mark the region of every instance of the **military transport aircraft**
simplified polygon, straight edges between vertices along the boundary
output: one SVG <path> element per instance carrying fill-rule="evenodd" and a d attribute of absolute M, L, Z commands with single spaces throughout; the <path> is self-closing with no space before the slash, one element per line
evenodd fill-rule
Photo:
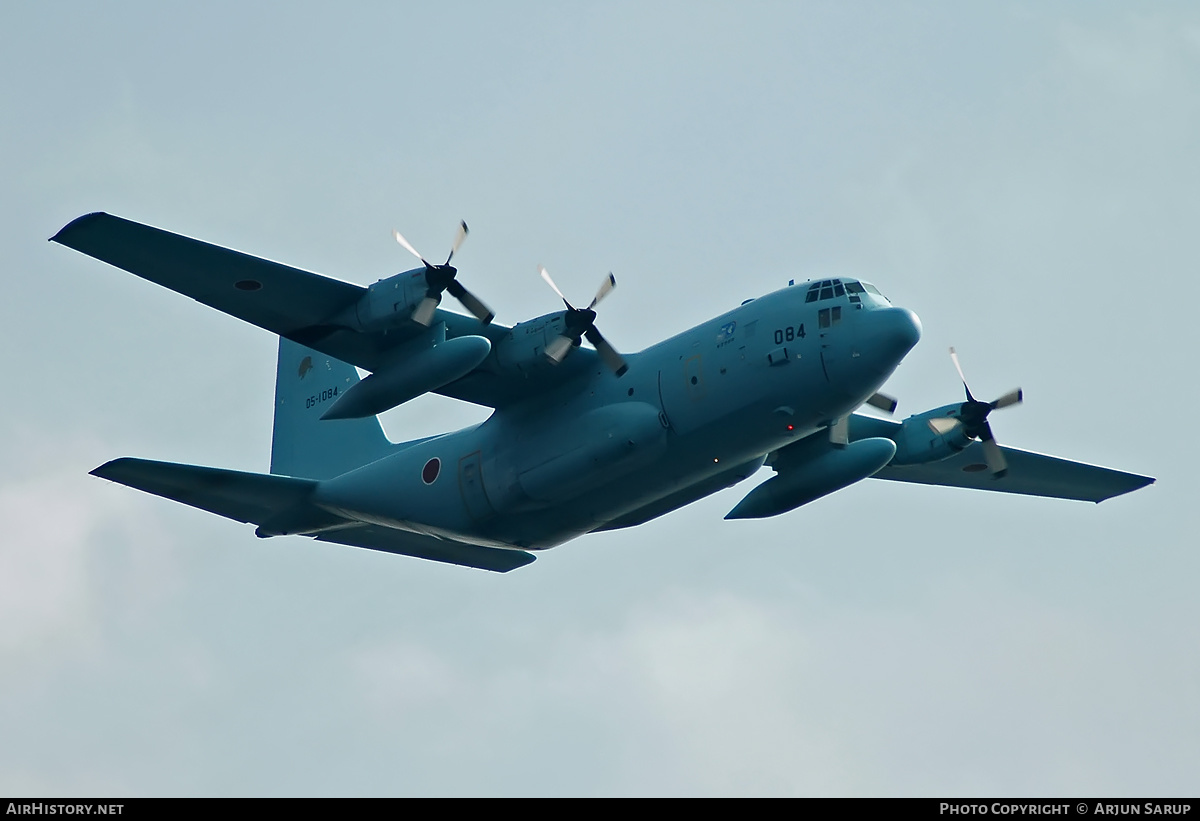
<path fill-rule="evenodd" d="M 999 446 L 987 421 L 991 411 L 1022 402 L 1020 389 L 987 403 L 973 398 L 953 349 L 950 354 L 965 388 L 965 399 L 900 421 L 853 413 L 865 403 L 890 413 L 896 404 L 878 390 L 921 335 L 916 314 L 891 304 L 872 284 L 851 278 L 825 279 L 781 288 L 635 354 L 622 355 L 597 330 L 595 308 L 616 284 L 611 273 L 586 309 L 570 304 L 543 268 L 541 274 L 563 301 L 565 309 L 507 327 L 492 323 L 493 313 L 457 280 L 451 261 L 467 232 L 463 222 L 446 263 L 429 263 L 397 232 L 394 237 L 423 264 L 364 288 L 98 212 L 70 222 L 51 240 L 150 280 L 280 336 L 270 475 L 123 457 L 91 471 L 94 475 L 256 526 L 258 537 L 294 535 L 496 571 L 509 571 L 534 561 L 534 553 L 585 534 L 638 525 L 742 481 L 767 464 L 776 474 L 749 492 L 725 519 L 777 516 L 867 477 L 1098 502 L 1151 484 L 1151 478 Z M 430 391 L 495 409 L 486 421 L 464 430 L 397 444 L 386 439 L 376 415 Z M 438 307 L 445 291 L 465 306 L 468 317 Z"/>

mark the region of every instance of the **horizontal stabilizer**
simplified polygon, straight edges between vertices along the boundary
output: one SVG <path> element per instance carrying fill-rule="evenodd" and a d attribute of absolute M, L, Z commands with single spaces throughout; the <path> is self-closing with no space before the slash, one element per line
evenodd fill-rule
<path fill-rule="evenodd" d="M 131 458 L 121 458 L 107 463 L 91 471 L 92 475 L 205 510 L 237 521 L 261 524 L 292 508 L 301 505 L 318 483 L 314 480 L 250 473 L 198 466 Z"/>
<path fill-rule="evenodd" d="M 536 558 L 529 552 L 476 546 L 416 533 L 355 522 L 335 515 L 306 501 L 319 482 L 315 480 L 122 457 L 92 470 L 92 475 L 211 512 L 241 522 L 258 524 L 263 535 L 305 531 L 323 541 L 504 573 L 530 563 Z"/>
<path fill-rule="evenodd" d="M 365 524 L 360 526 L 325 532 L 315 536 L 318 540 L 359 547 L 498 572 L 506 572 L 526 565 L 536 560 L 534 555 L 523 550 L 485 547 L 460 543 L 431 536 L 374 525 Z"/>

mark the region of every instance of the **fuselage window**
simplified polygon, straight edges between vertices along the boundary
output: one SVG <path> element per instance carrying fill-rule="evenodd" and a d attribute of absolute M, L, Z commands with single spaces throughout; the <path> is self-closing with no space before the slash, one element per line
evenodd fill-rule
<path fill-rule="evenodd" d="M 840 323 L 841 319 L 841 306 L 836 306 L 831 308 L 821 309 L 818 313 L 818 325 L 820 329 L 830 328 L 831 325 Z"/>

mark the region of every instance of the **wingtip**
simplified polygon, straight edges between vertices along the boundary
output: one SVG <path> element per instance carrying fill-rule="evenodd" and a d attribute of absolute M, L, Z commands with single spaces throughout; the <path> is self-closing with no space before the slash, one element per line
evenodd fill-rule
<path fill-rule="evenodd" d="M 518 551 L 523 553 L 525 555 L 517 561 L 520 563 L 514 562 L 511 566 L 499 571 L 502 573 L 507 573 L 520 568 L 527 566 L 535 561 L 537 557 L 533 553 L 526 551 Z"/>
<path fill-rule="evenodd" d="M 1127 486 L 1094 501 L 1098 504 L 1104 501 L 1131 493 L 1156 483 L 1156 478 L 1134 474 L 1126 474 L 1131 480 Z"/>
<path fill-rule="evenodd" d="M 112 482 L 122 483 L 120 479 L 116 478 L 122 467 L 137 460 L 131 457 L 121 457 L 109 461 L 89 471 L 89 475 L 95 476 Z"/>
<path fill-rule="evenodd" d="M 50 237 L 48 241 L 55 242 L 69 246 L 68 242 L 64 241 L 70 234 L 92 222 L 109 216 L 106 212 L 98 211 L 85 214 L 71 221 L 57 232 L 54 236 Z"/>
<path fill-rule="evenodd" d="M 89 471 L 89 475 L 104 479 L 110 478 L 106 474 L 110 471 L 109 470 L 118 460 L 111 460 Z"/>

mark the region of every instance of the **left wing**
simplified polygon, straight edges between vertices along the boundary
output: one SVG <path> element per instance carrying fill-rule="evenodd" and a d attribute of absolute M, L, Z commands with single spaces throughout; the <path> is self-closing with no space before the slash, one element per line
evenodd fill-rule
<path fill-rule="evenodd" d="M 333 319 L 356 304 L 368 289 L 100 212 L 80 216 L 58 232 L 51 240 L 185 295 L 214 308 L 310 348 L 374 373 L 388 364 L 390 351 L 428 331 L 427 327 L 407 322 L 382 332 L 367 333 L 334 323 Z M 485 335 L 493 345 L 493 353 L 472 372 L 436 392 L 484 406 L 499 407 L 556 386 L 595 368 L 599 358 L 594 350 L 578 349 L 558 367 L 530 375 L 500 366 L 495 350 L 511 335 L 511 329 L 494 323 L 484 327 L 474 318 L 438 309 L 433 324 L 445 323 L 447 336 Z"/>
<path fill-rule="evenodd" d="M 287 338 L 320 324 L 360 299 L 367 289 L 99 212 L 77 218 L 52 237 L 54 241 L 183 294 L 212 307 Z"/>
<path fill-rule="evenodd" d="M 1098 502 L 1142 488 L 1154 482 L 1153 478 L 1009 447 L 1001 447 L 1008 464 L 1007 475 L 997 479 L 987 469 L 981 443 L 975 440 L 961 452 L 947 459 L 919 464 L 897 466 L 889 465 L 874 474 L 872 478 L 923 484 L 950 486 L 1025 495 Z M 873 436 L 896 437 L 901 423 L 854 414 L 851 418 L 851 439 Z"/>

